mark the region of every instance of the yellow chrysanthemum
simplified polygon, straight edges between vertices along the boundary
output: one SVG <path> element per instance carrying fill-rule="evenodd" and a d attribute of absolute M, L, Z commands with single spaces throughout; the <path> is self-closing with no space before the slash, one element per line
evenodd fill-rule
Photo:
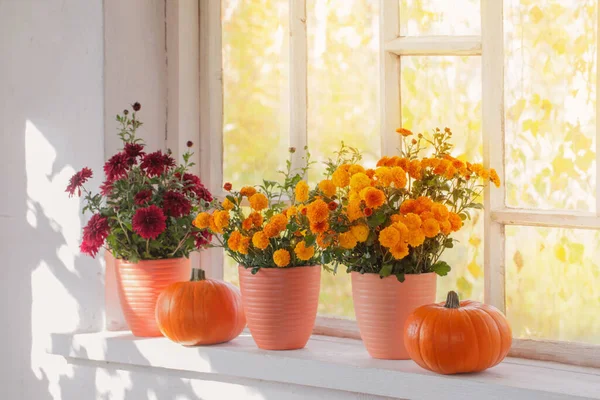
<path fill-rule="evenodd" d="M 350 201 L 356 201 L 360 202 L 361 198 L 360 193 L 353 190 L 349 190 L 348 195 L 349 202 Z"/>
<path fill-rule="evenodd" d="M 490 180 L 496 187 L 500 187 L 501 183 L 500 178 L 496 170 L 494 169 L 490 169 Z"/>
<path fill-rule="evenodd" d="M 218 230 L 220 231 L 224 228 L 228 226 L 229 226 L 230 216 L 228 211 L 222 210 L 224 211 L 216 211 L 214 214 L 214 223 Z"/>
<path fill-rule="evenodd" d="M 327 203 L 320 199 L 318 199 L 308 205 L 307 210 L 307 217 L 311 223 L 316 223 L 321 222 L 327 219 L 329 212 Z"/>
<path fill-rule="evenodd" d="M 236 231 L 233 231 L 229 238 L 227 242 L 227 245 L 231 251 L 233 251 L 237 252 L 241 241 L 242 237 L 241 233 L 239 231 L 235 230 Z"/>
<path fill-rule="evenodd" d="M 211 215 L 205 212 L 201 212 L 203 213 L 198 214 L 194 220 L 193 225 L 200 229 L 204 229 L 208 227 L 209 227 L 210 216 Z"/>
<path fill-rule="evenodd" d="M 446 206 L 442 204 L 438 203 L 432 204 L 431 211 L 437 221 L 441 222 L 448 219 L 449 212 Z"/>
<path fill-rule="evenodd" d="M 345 232 L 344 232 L 339 235 L 339 243 L 342 248 L 349 249 L 353 249 L 357 244 L 358 243 L 356 237 L 349 231 Z"/>
<path fill-rule="evenodd" d="M 248 186 L 246 186 L 241 188 L 240 193 L 241 195 L 246 197 L 249 198 L 258 192 L 256 190 L 254 187 Z"/>
<path fill-rule="evenodd" d="M 261 231 L 259 231 L 254 234 L 252 238 L 252 242 L 254 246 L 255 247 L 261 250 L 262 250 L 266 249 L 269 245 L 269 238 Z"/>
<path fill-rule="evenodd" d="M 280 250 L 275 251 L 273 255 L 273 260 L 275 264 L 279 267 L 286 267 L 290 262 L 290 258 L 291 260 L 290 254 L 287 250 L 283 249 L 278 249 Z"/>
<path fill-rule="evenodd" d="M 336 186 L 333 182 L 332 180 L 321 180 L 323 181 L 319 182 L 318 186 L 321 191 L 325 196 L 330 198 L 334 196 L 336 193 Z"/>
<path fill-rule="evenodd" d="M 209 216 L 209 228 L 213 233 L 217 233 L 221 234 L 223 233 L 223 229 L 216 226 L 214 214 Z"/>
<path fill-rule="evenodd" d="M 335 185 L 335 186 L 340 188 L 344 188 L 348 186 L 350 182 L 350 175 L 347 170 L 345 170 L 340 167 L 332 174 L 332 181 Z"/>
<path fill-rule="evenodd" d="M 400 235 L 400 241 L 406 241 L 406 239 L 408 235 L 409 230 L 407 226 L 403 223 L 402 222 L 398 222 L 391 225 L 396 229 L 397 229 Z"/>
<path fill-rule="evenodd" d="M 299 259 L 305 261 L 309 260 L 313 257 L 315 253 L 315 249 L 314 246 L 312 246 L 306 247 L 306 243 L 303 241 L 301 241 L 295 246 L 294 251 Z"/>
<path fill-rule="evenodd" d="M 228 199 L 226 198 L 222 203 L 223 210 L 224 209 L 228 211 L 232 210 L 234 208 L 234 204 Z"/>
<path fill-rule="evenodd" d="M 364 173 L 366 172 L 364 168 L 360 165 L 354 164 L 352 166 L 351 164 L 348 170 L 349 174 L 352 176 L 358 173 Z"/>
<path fill-rule="evenodd" d="M 376 188 L 370 187 L 366 187 L 364 194 L 364 198 L 361 191 L 361 196 L 364 200 L 367 207 L 371 208 L 376 209 L 383 205 L 385 202 L 385 196 L 384 192 Z"/>
<path fill-rule="evenodd" d="M 248 252 L 251 238 L 243 235 L 240 239 L 240 242 L 237 251 L 238 253 L 246 255 Z"/>
<path fill-rule="evenodd" d="M 390 248 L 400 241 L 400 232 L 393 226 L 389 226 L 380 231 L 379 236 L 379 241 L 381 245 L 385 247 Z"/>
<path fill-rule="evenodd" d="M 436 236 L 440 231 L 440 227 L 438 221 L 432 218 L 427 219 L 423 220 L 422 227 L 423 232 L 425 236 L 431 238 Z"/>
<path fill-rule="evenodd" d="M 463 224 L 462 220 L 458 214 L 452 212 L 449 214 L 448 221 L 449 221 L 451 225 L 452 231 L 459 231 Z"/>
<path fill-rule="evenodd" d="M 391 248 L 390 247 L 390 252 L 394 258 L 394 259 L 398 260 L 402 259 L 408 255 L 409 253 L 409 249 L 408 245 L 404 242 L 403 241 L 399 241 L 398 243 Z"/>
<path fill-rule="evenodd" d="M 401 167 L 394 167 L 391 169 L 392 177 L 393 181 L 396 188 L 403 188 L 405 187 L 407 183 L 407 179 L 405 170 Z"/>
<path fill-rule="evenodd" d="M 478 174 L 482 179 L 487 180 L 490 178 L 490 173 L 489 171 L 485 169 L 481 169 L 481 170 Z"/>
<path fill-rule="evenodd" d="M 367 225 L 363 224 L 358 224 L 360 225 L 355 225 L 350 228 L 350 232 L 354 235 L 358 242 L 365 242 L 368 238 L 370 231 Z"/>
<path fill-rule="evenodd" d="M 377 180 L 378 184 L 379 184 L 384 187 L 386 187 L 390 186 L 393 181 L 393 176 L 390 168 L 388 167 L 378 167 L 375 171 L 375 176 Z"/>
<path fill-rule="evenodd" d="M 361 209 L 360 199 L 356 200 L 357 199 L 353 200 L 350 200 L 346 209 L 346 213 L 349 220 L 351 222 L 363 217 L 363 213 Z"/>
<path fill-rule="evenodd" d="M 308 200 L 309 194 L 309 187 L 307 183 L 303 180 L 301 180 L 296 186 L 294 192 L 295 190 L 295 200 L 298 202 L 304 202 Z"/>
<path fill-rule="evenodd" d="M 413 213 L 407 213 L 403 222 L 407 227 L 410 230 L 416 230 L 420 228 L 422 223 L 422 222 L 421 218 L 417 215 Z"/>
<path fill-rule="evenodd" d="M 424 233 L 422 229 L 418 228 L 420 229 L 413 230 L 409 230 L 407 237 L 407 243 L 413 247 L 417 247 L 423 244 L 426 238 Z"/>
<path fill-rule="evenodd" d="M 294 206 L 292 206 L 286 210 L 286 215 L 288 218 L 288 219 L 293 217 L 293 216 L 297 215 L 298 211 L 298 209 Z"/>
<path fill-rule="evenodd" d="M 266 196 L 264 194 L 260 193 L 256 193 L 249 197 L 249 200 L 251 208 L 257 211 L 260 211 L 268 207 L 268 200 Z"/>
<path fill-rule="evenodd" d="M 448 219 L 440 222 L 440 231 L 445 235 L 449 235 L 452 231 L 452 226 Z"/>
<path fill-rule="evenodd" d="M 371 180 L 366 174 L 362 173 L 358 173 L 354 175 L 353 175 L 350 180 L 350 186 L 352 190 L 359 192 L 366 187 L 370 186 L 371 184 Z"/>

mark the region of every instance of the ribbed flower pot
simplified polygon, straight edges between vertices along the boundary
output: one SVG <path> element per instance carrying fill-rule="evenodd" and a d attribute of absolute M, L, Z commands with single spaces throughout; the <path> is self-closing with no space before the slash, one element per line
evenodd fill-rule
<path fill-rule="evenodd" d="M 242 297 L 242 302 L 248 326 L 254 340 L 259 348 L 269 350 L 288 350 L 304 348 L 313 330 L 317 312 L 320 286 L 321 266 L 282 268 L 261 268 L 254 276 L 251 272 L 251 268 L 239 267 L 240 286 Z"/>
<path fill-rule="evenodd" d="M 405 275 L 405 281 L 400 283 L 395 276 L 380 278 L 379 274 L 351 272 L 353 299 L 356 317 L 362 340 L 368 352 L 373 358 L 399 360 L 411 359 L 404 345 L 404 326 L 406 320 L 413 310 L 420 306 L 434 302 L 436 293 L 436 274 L 432 273 L 409 275 Z"/>
<path fill-rule="evenodd" d="M 165 288 L 173 283 L 188 280 L 190 273 L 190 260 L 186 258 L 177 258 L 175 259 L 153 260 L 143 260 L 136 263 L 132 263 L 122 260 L 116 260 L 116 278 L 118 295 L 125 319 L 133 335 L 140 337 L 151 337 L 162 336 L 155 319 L 155 310 L 158 297 Z"/>

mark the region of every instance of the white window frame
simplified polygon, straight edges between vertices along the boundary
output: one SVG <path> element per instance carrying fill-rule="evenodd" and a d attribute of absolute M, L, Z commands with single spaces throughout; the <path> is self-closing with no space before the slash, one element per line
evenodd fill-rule
<path fill-rule="evenodd" d="M 401 142 L 394 130 L 401 125 L 400 70 L 402 56 L 427 55 L 434 56 L 480 56 L 482 60 L 482 111 L 483 158 L 485 167 L 494 168 L 504 182 L 505 139 L 504 122 L 504 65 L 503 0 L 481 0 L 481 35 L 400 37 L 399 0 L 380 0 L 381 136 L 381 155 L 394 155 Z M 221 2 L 212 0 L 180 0 L 167 23 L 175 21 L 175 36 L 193 35 L 194 25 L 185 14 L 199 9 L 199 41 L 192 40 L 200 50 L 199 56 L 181 43 L 175 43 L 179 63 L 169 64 L 169 121 L 190 119 L 190 115 L 181 112 L 183 103 L 196 93 L 200 101 L 199 172 L 204 183 L 217 196 L 223 196 L 223 94 Z M 600 185 L 596 185 L 597 213 L 571 211 L 558 212 L 507 208 L 504 186 L 485 191 L 484 226 L 484 301 L 505 312 L 505 229 L 507 225 L 574 228 L 581 229 L 600 229 Z M 304 148 L 307 143 L 307 55 L 306 0 L 290 0 L 290 112 L 289 143 L 297 149 L 292 162 L 297 166 L 305 152 Z M 569 342 L 514 339 L 509 355 L 585 366 L 600 367 L 600 346 Z M 319 315 L 314 333 L 360 339 L 356 321 Z M 209 276 L 223 279 L 223 252 L 217 249 L 201 253 L 201 263 Z M 596 140 L 597 178 L 600 179 L 600 140 Z M 186 138 L 176 136 L 175 140 L 181 149 Z M 198 69 L 184 68 L 186 61 Z M 597 115 L 600 115 L 600 101 L 597 101 Z M 600 138 L 600 124 L 597 124 L 597 138 Z M 198 88 L 199 93 L 190 90 L 190 86 Z M 596 86 L 600 94 L 600 76 Z M 178 91 L 171 92 L 173 82 Z M 169 61 L 173 51 L 168 49 Z M 174 126 L 179 132 L 181 124 Z"/>

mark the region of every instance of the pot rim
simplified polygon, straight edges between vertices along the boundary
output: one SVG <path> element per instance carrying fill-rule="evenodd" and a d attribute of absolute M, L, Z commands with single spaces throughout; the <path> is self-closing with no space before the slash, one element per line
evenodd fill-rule
<path fill-rule="evenodd" d="M 164 264 L 189 260 L 189 258 L 183 257 L 179 257 L 175 258 L 170 258 L 151 260 L 140 260 L 137 262 L 130 262 L 130 261 L 119 258 L 115 258 L 115 262 L 116 261 L 120 264 L 133 265 L 137 265 L 142 264 L 142 265 L 151 263 L 154 264 Z"/>
<path fill-rule="evenodd" d="M 262 269 L 269 270 L 276 270 L 280 271 L 287 270 L 294 270 L 303 268 L 307 268 L 322 267 L 322 265 L 318 264 L 314 264 L 316 265 L 299 266 L 285 267 L 260 267 L 261 271 Z M 238 269 L 241 270 L 248 270 L 253 268 L 255 267 L 249 266 L 245 266 L 241 264 L 238 264 Z"/>

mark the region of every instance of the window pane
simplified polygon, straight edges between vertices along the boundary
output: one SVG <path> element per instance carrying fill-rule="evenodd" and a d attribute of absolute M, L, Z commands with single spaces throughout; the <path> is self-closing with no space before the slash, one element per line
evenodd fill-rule
<path fill-rule="evenodd" d="M 585 342 L 600 344 L 600 269 L 598 263 L 600 256 L 600 232 L 585 230 L 506 226 L 506 304 L 507 314 L 515 337 Z"/>
<path fill-rule="evenodd" d="M 289 87 L 288 83 L 289 55 L 289 21 L 287 0 L 223 0 L 222 5 L 224 114 L 224 181 L 228 181 L 238 188 L 242 185 L 261 183 L 263 178 L 270 179 L 277 178 L 277 170 L 283 167 L 287 158 L 289 123 Z"/>
<path fill-rule="evenodd" d="M 595 210 L 595 167 L 596 39 L 597 0 L 566 1 L 550 0 L 539 2 L 507 0 L 505 4 L 505 47 L 506 67 L 505 71 L 506 131 L 506 201 L 509 206 L 526 208 Z"/>
<path fill-rule="evenodd" d="M 402 126 L 417 132 L 428 132 L 437 127 L 441 128 L 448 127 L 452 129 L 455 148 L 452 154 L 460 159 L 479 163 L 482 159 L 481 113 L 481 59 L 477 57 L 411 57 L 402 57 L 401 72 Z M 453 236 L 460 241 L 453 248 L 446 250 L 441 258 L 453 268 L 448 276 L 438 278 L 438 300 L 444 300 L 449 290 L 458 290 L 461 297 L 483 300 L 483 219 L 481 213 L 472 212 L 472 219 L 466 222 L 462 230 Z"/>
<path fill-rule="evenodd" d="M 400 17 L 400 36 L 435 35 L 477 35 L 481 33 L 480 20 L 480 0 L 400 0 L 400 5 L 399 9 Z"/>
<path fill-rule="evenodd" d="M 309 177 L 313 181 L 319 180 L 324 169 L 321 162 L 332 156 L 334 151 L 338 150 L 342 140 L 348 145 L 358 147 L 363 153 L 364 157 L 363 161 L 368 165 L 374 165 L 380 154 L 379 117 L 379 0 L 307 0 L 308 69 L 308 145 L 314 160 L 318 161 Z"/>

